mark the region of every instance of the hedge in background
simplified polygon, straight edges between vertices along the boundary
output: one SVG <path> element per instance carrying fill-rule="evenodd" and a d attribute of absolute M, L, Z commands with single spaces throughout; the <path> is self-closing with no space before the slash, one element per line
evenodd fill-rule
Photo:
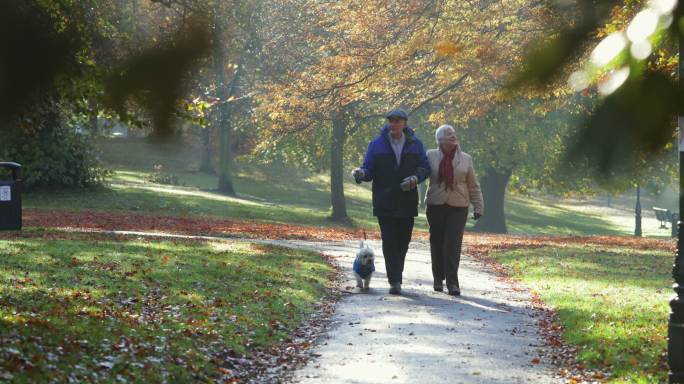
<path fill-rule="evenodd" d="M 68 127 L 52 114 L 46 118 L 45 113 L 37 118 L 20 120 L 15 129 L 4 132 L 0 140 L 0 161 L 15 161 L 23 165 L 22 171 L 24 187 L 28 189 L 51 187 L 79 188 L 96 186 L 104 183 L 110 172 L 104 168 L 97 154 L 97 150 L 93 144 L 90 135 L 78 133 L 72 127 Z"/>

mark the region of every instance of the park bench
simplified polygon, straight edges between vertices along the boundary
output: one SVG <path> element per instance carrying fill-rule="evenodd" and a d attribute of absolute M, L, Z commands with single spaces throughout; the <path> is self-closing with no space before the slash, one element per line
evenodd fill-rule
<path fill-rule="evenodd" d="M 660 208 L 656 207 L 653 207 L 656 217 L 660 222 L 660 229 L 668 229 L 666 224 L 668 221 L 671 225 L 671 232 L 673 237 L 677 236 L 677 223 L 679 215 L 677 212 L 671 212 L 667 209 Z"/>
<path fill-rule="evenodd" d="M 671 218 L 669 210 L 661 208 L 655 207 L 653 207 L 656 217 L 660 222 L 660 227 L 661 229 L 665 229 L 667 228 L 666 223 L 671 221 L 670 216 Z"/>

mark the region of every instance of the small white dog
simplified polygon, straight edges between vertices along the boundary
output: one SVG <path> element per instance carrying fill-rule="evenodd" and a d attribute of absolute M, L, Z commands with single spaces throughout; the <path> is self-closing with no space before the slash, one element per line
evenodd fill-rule
<path fill-rule="evenodd" d="M 374 251 L 363 242 L 365 241 L 360 241 L 360 248 L 356 255 L 353 265 L 353 269 L 357 282 L 357 287 L 361 289 L 361 291 L 366 292 L 369 290 L 369 286 L 372 274 L 375 270 L 374 260 L 375 258 Z"/>

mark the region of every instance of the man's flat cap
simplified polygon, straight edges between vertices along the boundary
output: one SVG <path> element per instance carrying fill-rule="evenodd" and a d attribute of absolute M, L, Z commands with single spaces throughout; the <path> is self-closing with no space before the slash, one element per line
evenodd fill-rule
<path fill-rule="evenodd" d="M 394 109 L 388 113 L 387 112 L 386 118 L 389 119 L 401 119 L 408 120 L 408 115 L 403 109 L 397 108 L 398 109 Z"/>

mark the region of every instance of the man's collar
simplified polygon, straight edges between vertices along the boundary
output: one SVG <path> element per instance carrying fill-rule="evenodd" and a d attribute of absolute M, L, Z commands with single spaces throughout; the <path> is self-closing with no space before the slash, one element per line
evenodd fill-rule
<path fill-rule="evenodd" d="M 391 132 L 389 135 L 390 139 L 394 141 L 395 142 L 399 142 L 403 141 L 406 137 L 405 133 L 402 130 L 401 135 L 399 138 L 394 138 L 391 134 Z"/>
<path fill-rule="evenodd" d="M 403 135 L 406 139 L 407 140 L 405 141 L 410 143 L 416 140 L 415 134 L 410 126 L 407 126 L 403 131 Z M 391 140 L 391 136 L 389 130 L 389 125 L 384 125 L 380 132 L 381 136 L 385 136 L 387 140 Z"/>

